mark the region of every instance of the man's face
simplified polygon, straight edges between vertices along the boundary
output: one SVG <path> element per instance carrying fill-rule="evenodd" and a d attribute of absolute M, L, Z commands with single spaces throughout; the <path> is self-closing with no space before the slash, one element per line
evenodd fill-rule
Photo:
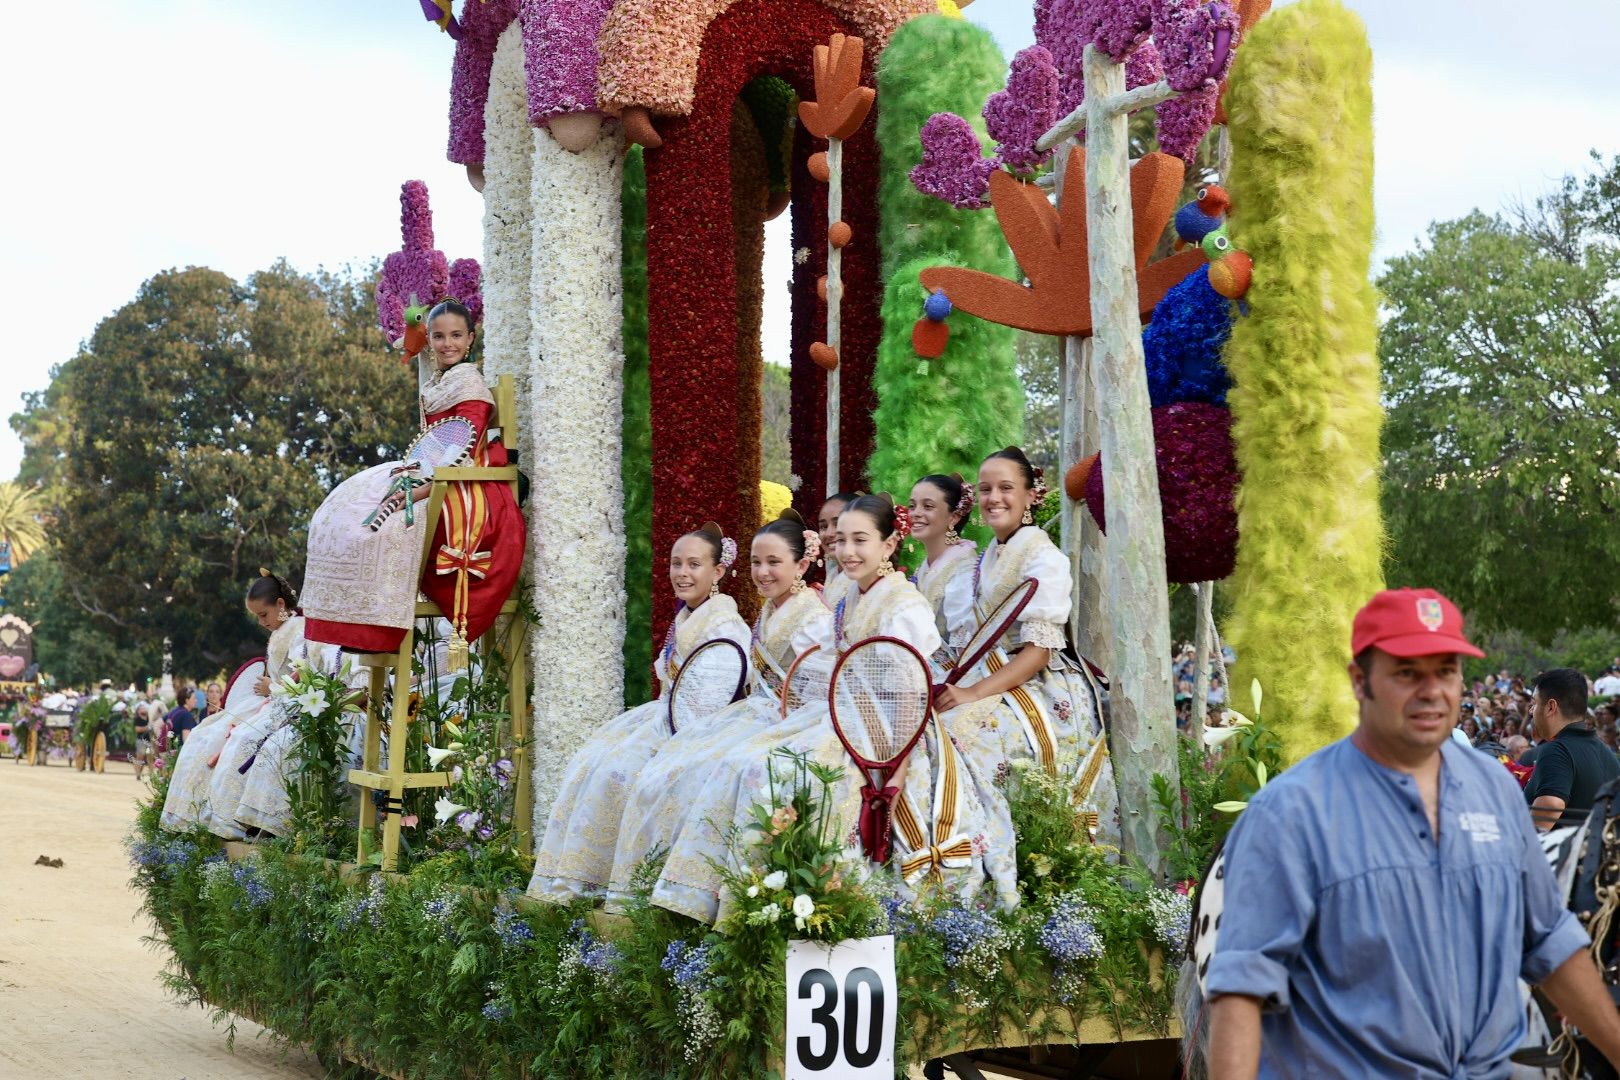
<path fill-rule="evenodd" d="M 1374 648 L 1368 673 L 1352 662 L 1349 669 L 1355 693 L 1361 704 L 1361 729 L 1374 744 L 1396 758 L 1424 758 L 1448 739 L 1458 719 L 1463 673 L 1457 657 L 1451 654 L 1399 658 Z"/>
<path fill-rule="evenodd" d="M 1537 739 L 1545 740 L 1550 738 L 1556 733 L 1551 729 L 1557 714 L 1556 705 L 1542 698 L 1538 690 L 1531 697 L 1529 707 L 1529 718 Z"/>

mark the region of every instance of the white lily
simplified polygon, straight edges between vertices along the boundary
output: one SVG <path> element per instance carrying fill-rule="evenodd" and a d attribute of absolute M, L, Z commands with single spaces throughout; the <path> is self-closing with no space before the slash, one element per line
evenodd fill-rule
<path fill-rule="evenodd" d="M 1261 715 L 1262 711 L 1262 688 L 1259 680 L 1256 677 L 1251 684 L 1251 697 L 1256 715 Z"/>
<path fill-rule="evenodd" d="M 446 759 L 455 756 L 459 751 L 455 749 L 440 748 L 431 746 L 426 749 L 430 764 L 430 768 L 437 770 Z"/>
<path fill-rule="evenodd" d="M 1242 732 L 1242 726 L 1227 726 L 1223 727 L 1206 727 L 1203 734 L 1203 740 L 1206 747 L 1211 748 L 1220 746 Z"/>
<path fill-rule="evenodd" d="M 435 819 L 440 824 L 446 823 L 459 813 L 468 808 L 442 796 L 435 802 Z"/>
<path fill-rule="evenodd" d="M 308 716 L 318 716 L 326 711 L 330 704 L 324 691 L 316 690 L 311 690 L 299 696 L 296 700 L 301 711 Z"/>
<path fill-rule="evenodd" d="M 782 870 L 777 870 L 766 876 L 763 880 L 764 887 L 771 890 L 779 890 L 784 888 L 787 882 L 787 873 Z"/>

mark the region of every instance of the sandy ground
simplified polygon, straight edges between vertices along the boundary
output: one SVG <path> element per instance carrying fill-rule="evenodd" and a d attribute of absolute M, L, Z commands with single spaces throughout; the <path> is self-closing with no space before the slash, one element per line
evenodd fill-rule
<path fill-rule="evenodd" d="M 285 1052 L 246 1020 L 238 1023 L 234 1054 L 227 1048 L 226 1029 L 212 1025 L 205 1010 L 178 1005 L 159 982 L 163 954 L 141 940 L 152 928 L 139 911 L 122 842 L 133 818 L 135 797 L 141 790 L 127 764 L 109 763 L 105 774 L 79 773 L 59 763 L 31 768 L 0 758 L 0 984 L 0 1005 L 7 1033 L 0 1041 L 0 1080 L 244 1080 L 322 1077 L 315 1059 L 294 1048 Z M 63 859 L 61 869 L 33 865 L 40 854 Z"/>

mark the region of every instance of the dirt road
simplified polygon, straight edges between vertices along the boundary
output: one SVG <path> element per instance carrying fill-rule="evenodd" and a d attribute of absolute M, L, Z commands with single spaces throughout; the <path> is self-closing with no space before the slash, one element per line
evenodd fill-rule
<path fill-rule="evenodd" d="M 152 928 L 138 913 L 139 900 L 128 884 L 130 872 L 121 840 L 130 827 L 138 786 L 126 764 L 108 763 L 106 774 L 79 773 L 58 763 L 28 768 L 0 758 L 0 970 L 0 1005 L 7 1035 L 0 1039 L 0 1080 L 240 1080 L 318 1078 L 323 1072 L 311 1057 L 296 1049 L 284 1052 L 254 1025 L 239 1021 L 234 1054 L 227 1049 L 225 1029 L 212 1026 L 205 1010 L 178 1006 L 158 982 L 163 954 L 141 940 Z M 33 865 L 40 854 L 64 860 L 61 869 Z"/>

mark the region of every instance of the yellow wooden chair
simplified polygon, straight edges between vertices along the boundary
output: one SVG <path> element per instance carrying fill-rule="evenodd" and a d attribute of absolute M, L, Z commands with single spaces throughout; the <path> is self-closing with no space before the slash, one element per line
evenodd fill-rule
<path fill-rule="evenodd" d="M 369 669 L 368 707 L 361 767 L 349 771 L 349 781 L 362 789 L 356 861 L 364 864 L 373 854 L 374 834 L 380 820 L 382 870 L 393 871 L 397 866 L 404 792 L 411 789 L 448 786 L 448 772 L 407 773 L 405 763 L 411 732 L 410 687 L 417 634 L 414 623 L 395 654 L 362 654 L 358 662 Z M 511 757 L 515 774 L 514 847 L 527 853 L 532 811 L 528 762 L 527 673 L 523 634 L 517 620 L 519 606 L 514 591 L 499 610 L 509 620 L 503 630 L 499 623 L 478 642 L 481 652 L 498 651 L 505 659 L 509 676 Z M 420 520 L 423 566 L 430 564 L 432 543 L 449 484 L 458 481 L 505 481 L 517 497 L 518 471 L 516 464 L 496 467 L 440 467 L 434 472 L 425 516 Z M 510 452 L 516 445 L 515 388 L 511 376 L 501 375 L 493 389 L 495 404 L 490 427 L 499 427 L 503 444 Z M 384 701 L 390 672 L 394 683 L 387 762 L 380 761 Z M 414 611 L 417 621 L 444 617 L 435 603 L 418 600 Z"/>

